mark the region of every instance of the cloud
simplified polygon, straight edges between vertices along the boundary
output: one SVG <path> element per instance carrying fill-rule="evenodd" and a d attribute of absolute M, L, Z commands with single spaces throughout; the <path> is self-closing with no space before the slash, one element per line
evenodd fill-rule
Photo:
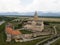
<path fill-rule="evenodd" d="M 56 1 L 58 0 L 34 0 L 34 1 L 29 7 L 28 5 L 28 10 L 35 10 L 33 11 L 37 10 L 47 12 L 59 12 L 60 10 L 60 0 Z M 58 1 L 57 2 L 57 3 L 54 2 Z"/>
<path fill-rule="evenodd" d="M 9 12 L 20 11 L 21 9 L 21 12 L 23 8 L 22 7 L 20 0 L 0 0 L 0 12 Z"/>
<path fill-rule="evenodd" d="M 20 0 L 0 0 L 0 12 L 26 12 L 33 11 L 37 10 L 37 11 L 50 12 L 60 12 L 60 0 L 31 0 L 34 2 L 31 2 L 31 3 L 27 5 L 26 3 L 24 7 L 24 5 L 21 5 L 24 3 Z M 25 0 L 25 4 L 26 2 L 26 0 Z"/>

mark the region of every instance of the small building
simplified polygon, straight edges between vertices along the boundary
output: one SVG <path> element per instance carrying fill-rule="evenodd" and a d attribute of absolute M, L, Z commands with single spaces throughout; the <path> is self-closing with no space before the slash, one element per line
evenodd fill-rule
<path fill-rule="evenodd" d="M 37 31 L 43 31 L 44 27 L 44 24 L 42 20 L 39 20 L 38 15 L 37 17 L 37 12 L 35 12 L 34 17 L 32 20 L 28 20 L 26 24 L 27 25 L 22 26 L 26 29 L 34 32 Z"/>
<path fill-rule="evenodd" d="M 13 29 L 11 24 L 9 24 L 11 23 L 7 24 L 5 28 L 5 32 L 7 36 L 7 40 L 5 41 L 9 42 L 13 39 L 19 39 L 21 34 L 22 34 L 19 30 L 15 30 Z"/>

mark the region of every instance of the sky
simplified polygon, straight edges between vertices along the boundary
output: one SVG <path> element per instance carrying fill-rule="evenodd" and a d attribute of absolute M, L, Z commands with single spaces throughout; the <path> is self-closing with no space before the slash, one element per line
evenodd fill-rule
<path fill-rule="evenodd" d="M 0 12 L 31 12 L 36 11 L 49 12 L 60 12 L 60 0 L 0 0 Z"/>

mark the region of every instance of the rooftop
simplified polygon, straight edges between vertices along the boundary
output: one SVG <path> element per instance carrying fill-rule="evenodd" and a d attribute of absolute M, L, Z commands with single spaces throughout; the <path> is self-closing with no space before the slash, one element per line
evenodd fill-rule
<path fill-rule="evenodd" d="M 13 30 L 12 28 L 8 27 L 6 27 L 6 32 L 9 34 L 13 35 L 17 35 L 22 34 L 19 30 Z"/>

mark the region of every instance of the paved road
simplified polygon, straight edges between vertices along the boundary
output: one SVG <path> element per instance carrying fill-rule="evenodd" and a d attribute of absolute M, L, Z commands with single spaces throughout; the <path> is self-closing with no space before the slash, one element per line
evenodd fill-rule
<path fill-rule="evenodd" d="M 29 39 L 20 40 L 20 42 L 32 41 L 33 40 L 40 39 L 48 37 L 49 36 L 42 36 L 44 37 L 40 37 Z"/>
<path fill-rule="evenodd" d="M 6 22 L 4 21 L 0 21 L 0 25 L 1 25 Z"/>

